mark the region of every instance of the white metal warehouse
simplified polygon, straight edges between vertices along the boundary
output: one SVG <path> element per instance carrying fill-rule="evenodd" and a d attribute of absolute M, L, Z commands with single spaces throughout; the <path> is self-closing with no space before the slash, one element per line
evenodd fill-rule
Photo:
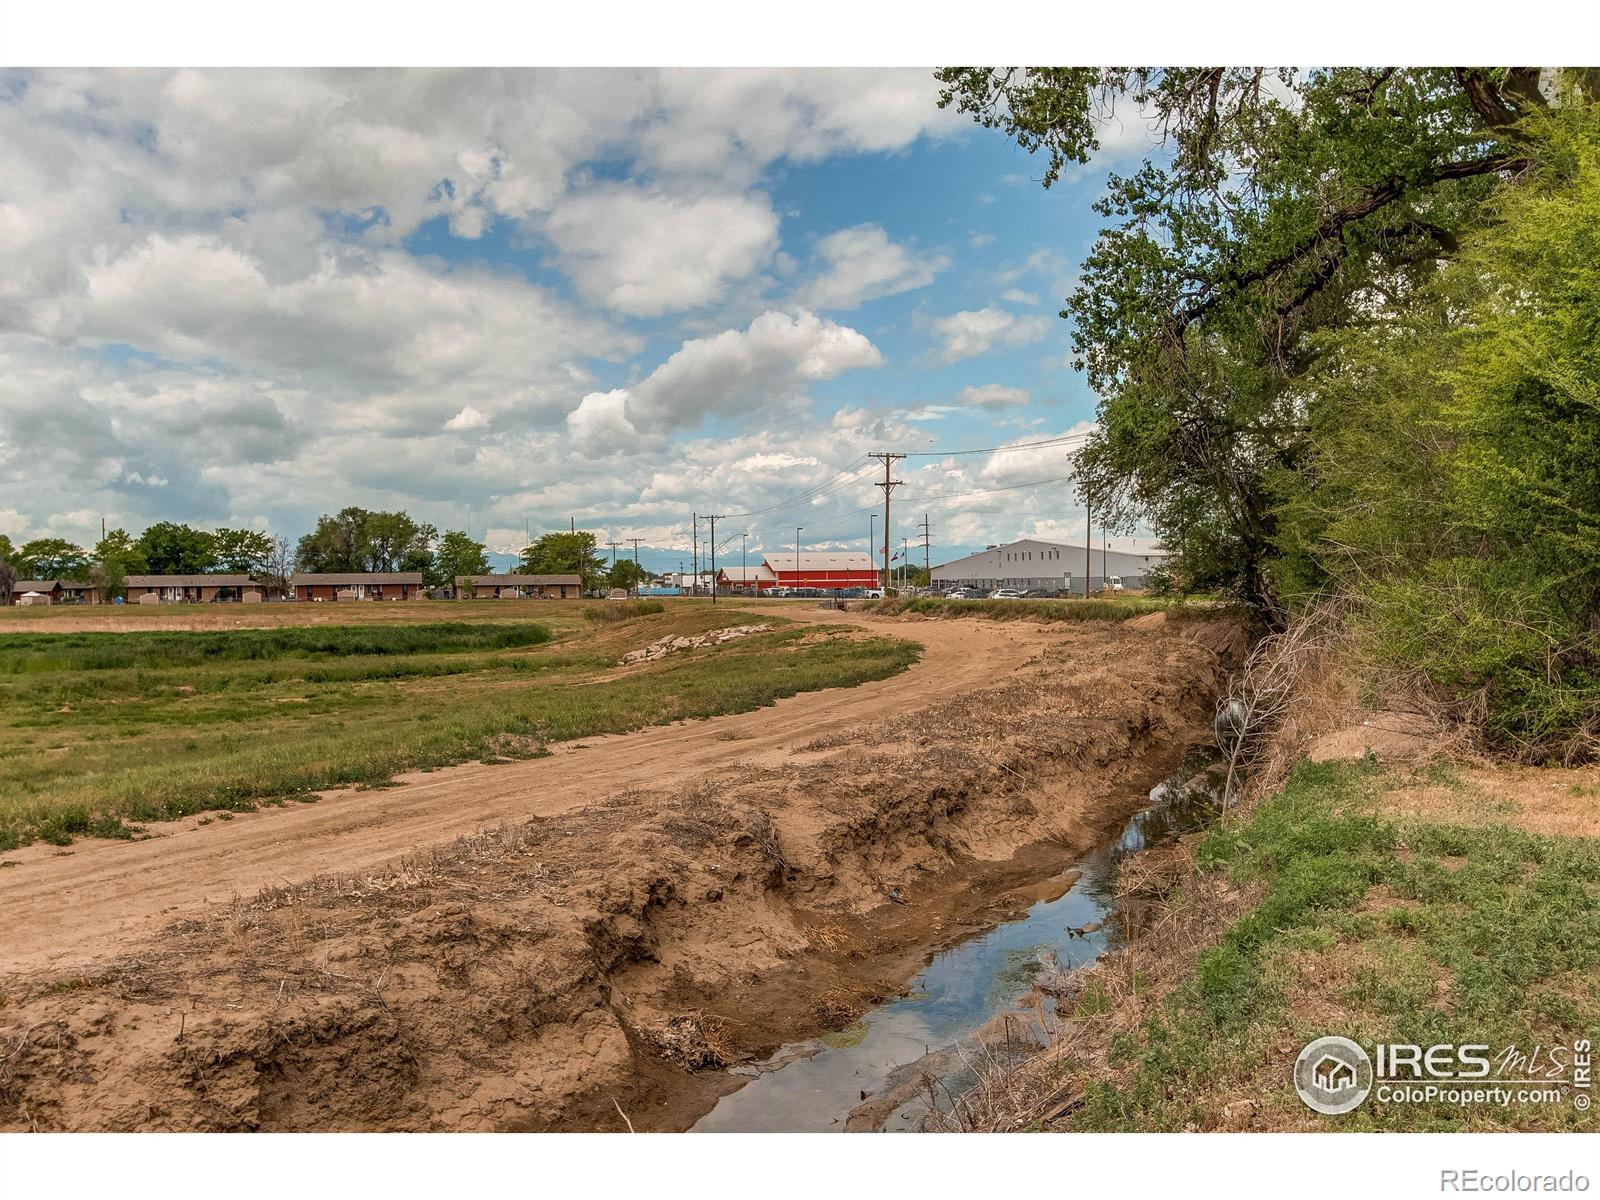
<path fill-rule="evenodd" d="M 1024 590 L 1082 590 L 1086 564 L 1084 546 L 1029 539 L 987 547 L 984 551 L 932 568 L 932 584 L 940 588 L 967 586 Z M 1110 537 L 1103 546 L 1098 540 L 1089 550 L 1088 570 L 1090 591 L 1102 589 L 1108 575 L 1133 588 L 1145 586 L 1150 570 L 1166 560 L 1168 552 L 1155 538 Z"/>

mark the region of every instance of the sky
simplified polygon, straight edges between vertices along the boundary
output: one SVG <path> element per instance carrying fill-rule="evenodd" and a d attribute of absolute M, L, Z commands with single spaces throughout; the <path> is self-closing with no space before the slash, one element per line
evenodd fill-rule
<path fill-rule="evenodd" d="M 1070 329 L 1057 314 L 1100 222 L 1090 207 L 1112 171 L 1155 151 L 1142 123 L 1108 125 L 1101 156 L 1044 190 L 1042 164 L 968 118 L 939 110 L 931 70 L 0 71 L 0 533 L 95 543 L 102 522 L 134 532 L 160 519 L 298 535 L 344 505 L 403 510 L 442 529 L 468 529 L 502 559 L 542 532 L 577 525 L 661 570 L 688 559 L 692 513 L 716 512 L 721 556 L 803 548 L 864 550 L 882 495 L 872 451 L 912 454 L 895 467 L 895 550 L 927 513 L 935 562 L 1015 537 L 1081 538 L 1083 514 L 1071 491 L 1071 443 L 1031 446 L 1090 429 L 1095 399 L 1071 364 Z"/>

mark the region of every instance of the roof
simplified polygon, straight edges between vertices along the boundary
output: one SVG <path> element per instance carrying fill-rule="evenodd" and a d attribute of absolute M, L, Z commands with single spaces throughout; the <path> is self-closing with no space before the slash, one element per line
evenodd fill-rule
<path fill-rule="evenodd" d="M 753 566 L 718 567 L 718 572 L 729 580 L 741 582 L 770 580 L 776 577 L 772 569 L 763 562 Z"/>
<path fill-rule="evenodd" d="M 229 587 L 259 586 L 248 574 L 142 574 L 126 576 L 124 583 L 126 587 L 152 588 L 157 587 L 200 587 L 204 586 Z"/>
<path fill-rule="evenodd" d="M 474 586 L 524 587 L 529 586 L 581 586 L 581 577 L 576 574 L 492 574 L 471 576 L 470 580 Z"/>
<path fill-rule="evenodd" d="M 306 586 L 311 585 L 334 586 L 370 584 L 411 584 L 421 586 L 423 579 L 422 572 L 353 572 L 349 573 L 296 573 L 290 579 L 291 586 Z"/>
<path fill-rule="evenodd" d="M 47 592 L 55 589 L 60 586 L 60 582 L 55 580 L 15 580 L 12 585 L 12 593 L 21 594 L 31 591 L 38 592 Z"/>
<path fill-rule="evenodd" d="M 878 569 L 871 556 L 860 552 L 803 552 L 798 553 L 798 570 L 802 572 L 831 571 L 853 571 L 872 572 Z M 776 572 L 786 571 L 793 573 L 797 568 L 797 556 L 793 552 L 785 553 L 780 551 L 764 555 L 764 561 L 768 568 Z"/>
<path fill-rule="evenodd" d="M 1038 538 L 1026 538 L 998 545 L 937 565 L 933 569 L 937 572 L 991 555 L 1003 554 L 1019 547 L 1042 547 L 1062 551 L 1062 561 L 1068 563 L 1082 563 L 1085 550 L 1083 545 L 1052 541 Z M 1094 537 L 1091 549 L 1095 555 L 1104 550 L 1113 555 L 1129 555 L 1137 557 L 1164 558 L 1172 553 L 1156 538 L 1113 536 L 1102 541 L 1099 537 Z"/>

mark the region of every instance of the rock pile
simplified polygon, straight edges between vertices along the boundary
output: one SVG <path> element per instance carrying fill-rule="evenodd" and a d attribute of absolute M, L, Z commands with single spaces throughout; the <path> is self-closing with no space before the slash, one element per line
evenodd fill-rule
<path fill-rule="evenodd" d="M 646 647 L 632 651 L 623 656 L 622 663 L 629 664 L 656 661 L 674 653 L 702 647 L 718 645 L 734 640 L 770 631 L 772 627 L 766 624 L 727 627 L 698 635 L 670 635 L 660 639 Z"/>

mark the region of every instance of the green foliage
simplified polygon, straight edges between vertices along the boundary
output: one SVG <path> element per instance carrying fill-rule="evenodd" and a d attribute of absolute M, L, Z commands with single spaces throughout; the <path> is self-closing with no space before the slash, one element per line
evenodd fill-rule
<path fill-rule="evenodd" d="M 595 534 L 583 531 L 573 532 L 559 531 L 544 534 L 522 552 L 521 570 L 530 574 L 576 574 L 580 576 L 584 590 L 590 590 L 600 585 L 607 568 L 597 552 Z"/>
<path fill-rule="evenodd" d="M 220 528 L 212 535 L 213 549 L 218 569 L 224 572 L 260 576 L 266 572 L 273 550 L 273 538 L 263 531 Z"/>
<path fill-rule="evenodd" d="M 336 514 L 320 516 L 314 530 L 300 538 L 295 554 L 298 569 L 309 573 L 432 571 L 433 544 L 438 533 L 433 526 L 415 521 L 404 512 L 376 512 L 350 505 Z"/>
<path fill-rule="evenodd" d="M 605 579 L 607 587 L 631 590 L 649 579 L 649 573 L 631 559 L 618 559 L 607 571 Z"/>
<path fill-rule="evenodd" d="M 1466 237 L 1457 259 L 1402 306 L 1325 340 L 1323 365 L 1309 378 L 1320 411 L 1307 478 L 1283 479 L 1282 586 L 1299 592 L 1332 584 L 1362 600 L 1357 625 L 1375 659 L 1389 668 L 1420 671 L 1451 694 L 1484 703 L 1490 737 L 1531 757 L 1583 757 L 1600 750 L 1600 302 L 1600 115 L 1593 106 L 1542 124 L 1538 173 L 1493 198 L 1485 227 Z"/>
<path fill-rule="evenodd" d="M 443 534 L 434 553 L 427 577 L 430 586 L 454 587 L 458 578 L 490 573 L 485 544 L 472 539 L 466 532 L 451 530 Z"/>
<path fill-rule="evenodd" d="M 137 543 L 125 530 L 118 528 L 105 534 L 90 553 L 95 563 L 90 576 L 102 591 L 101 601 L 109 601 L 123 593 L 125 580 L 128 574 L 148 573 L 149 566 Z"/>
<path fill-rule="evenodd" d="M 16 550 L 8 536 L 0 533 L 0 606 L 10 605 L 13 585 L 19 575 L 15 562 Z"/>
<path fill-rule="evenodd" d="M 19 577 L 34 579 L 85 579 L 91 560 L 81 547 L 60 538 L 43 538 L 27 542 L 17 549 L 13 560 Z"/>
<path fill-rule="evenodd" d="M 136 543 L 137 554 L 145 561 L 152 574 L 200 574 L 213 570 L 217 564 L 215 537 L 207 532 L 174 522 L 160 522 L 145 529 Z"/>
<path fill-rule="evenodd" d="M 585 607 L 583 617 L 590 622 L 602 624 L 616 623 L 631 620 L 641 616 L 658 614 L 665 611 L 665 605 L 658 600 L 636 600 L 632 601 L 608 601 L 604 604 Z"/>

